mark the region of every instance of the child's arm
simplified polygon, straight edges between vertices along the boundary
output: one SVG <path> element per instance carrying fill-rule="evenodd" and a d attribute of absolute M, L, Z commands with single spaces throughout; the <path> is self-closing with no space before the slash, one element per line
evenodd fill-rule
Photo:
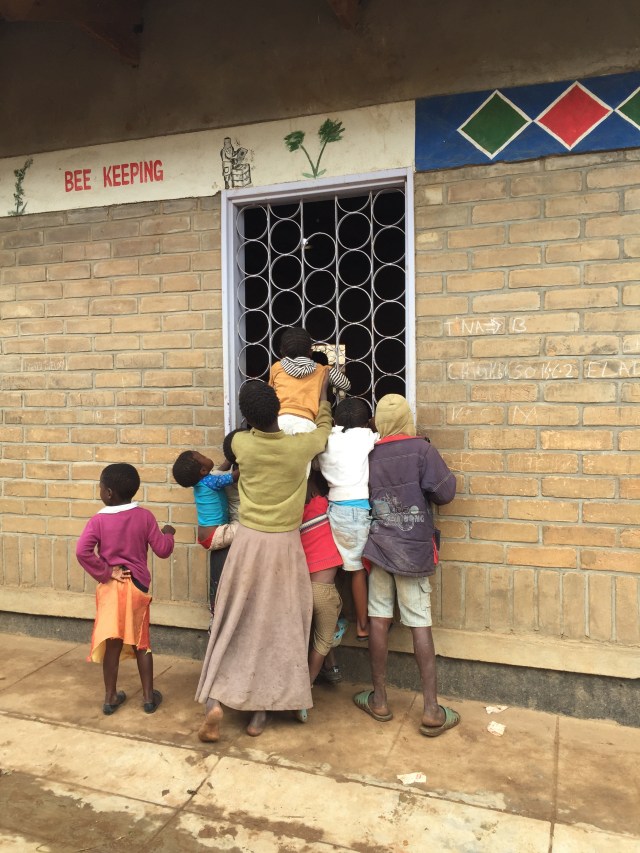
<path fill-rule="evenodd" d="M 94 550 L 100 541 L 97 523 L 95 519 L 91 519 L 86 526 L 79 539 L 76 548 L 76 556 L 83 569 L 93 578 L 100 583 L 106 583 L 111 579 L 115 569 L 120 568 L 111 566 Z"/>
<path fill-rule="evenodd" d="M 174 551 L 174 539 L 175 529 L 170 525 L 165 525 L 161 531 L 154 516 L 149 512 L 148 522 L 147 539 L 149 545 L 155 554 L 161 558 L 166 558 Z"/>
<path fill-rule="evenodd" d="M 329 380 L 332 386 L 340 390 L 346 391 L 350 390 L 351 386 L 350 380 L 347 377 L 337 366 L 333 366 L 328 370 Z"/>
<path fill-rule="evenodd" d="M 421 486 L 428 499 L 438 505 L 446 504 L 452 501 L 456 492 L 456 482 L 455 477 L 433 445 L 428 444 L 426 453 L 423 458 L 424 470 L 421 480 Z"/>
<path fill-rule="evenodd" d="M 200 482 L 211 490 L 218 491 L 232 484 L 238 480 L 239 471 L 216 474 L 207 474 Z"/>

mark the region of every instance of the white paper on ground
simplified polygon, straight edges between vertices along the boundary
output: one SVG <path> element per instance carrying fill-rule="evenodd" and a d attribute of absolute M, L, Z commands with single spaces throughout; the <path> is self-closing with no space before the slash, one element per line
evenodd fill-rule
<path fill-rule="evenodd" d="M 426 782 L 426 777 L 424 773 L 420 772 L 416 772 L 407 774 L 397 775 L 397 779 L 403 783 L 401 784 L 408 785 L 418 783 L 422 783 Z"/>
<path fill-rule="evenodd" d="M 493 721 L 487 726 L 487 731 L 496 736 L 502 737 L 504 733 L 507 726 Z"/>
<path fill-rule="evenodd" d="M 509 706 L 501 705 L 497 705 L 493 706 L 492 705 L 484 707 L 487 714 L 495 714 L 500 713 L 508 709 Z"/>

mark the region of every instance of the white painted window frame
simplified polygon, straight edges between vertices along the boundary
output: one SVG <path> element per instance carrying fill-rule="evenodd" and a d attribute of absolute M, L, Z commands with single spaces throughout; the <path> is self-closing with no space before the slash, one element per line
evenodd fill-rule
<path fill-rule="evenodd" d="M 236 342 L 235 259 L 237 243 L 235 224 L 237 208 L 254 203 L 280 203 L 307 198 L 318 199 L 344 191 L 354 194 L 357 190 L 368 191 L 404 185 L 405 195 L 405 266 L 406 274 L 405 305 L 406 319 L 405 338 L 406 364 L 405 373 L 406 395 L 412 411 L 416 413 L 416 326 L 415 303 L 415 245 L 413 169 L 406 168 L 300 182 L 222 191 L 221 214 L 222 325 L 224 392 L 224 412 L 225 432 L 233 428 L 232 419 L 235 407 L 230 404 L 237 396 L 235 360 Z"/>

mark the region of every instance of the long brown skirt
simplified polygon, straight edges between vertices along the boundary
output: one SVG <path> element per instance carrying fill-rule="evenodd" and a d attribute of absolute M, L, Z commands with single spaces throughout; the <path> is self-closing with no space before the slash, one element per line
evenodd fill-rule
<path fill-rule="evenodd" d="M 196 697 L 203 704 L 210 698 L 237 710 L 258 711 L 295 710 L 312 706 L 307 656 L 313 604 L 312 592 L 308 569 L 298 530 L 283 533 L 261 532 L 240 525 L 230 548 L 216 597 L 213 623 Z"/>

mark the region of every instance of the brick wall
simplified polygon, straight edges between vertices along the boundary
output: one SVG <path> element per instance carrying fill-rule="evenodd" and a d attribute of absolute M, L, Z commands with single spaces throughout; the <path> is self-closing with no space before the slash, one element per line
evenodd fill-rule
<path fill-rule="evenodd" d="M 504 635 L 512 633 L 632 645 L 640 642 L 638 609 L 640 421 L 640 245 L 640 166 L 634 152 L 472 168 L 416 176 L 418 418 L 459 476 L 459 498 L 440 513 L 444 560 L 433 600 L 438 625 Z M 155 600 L 205 604 L 205 552 L 193 546 L 195 517 L 190 493 L 170 482 L 170 463 L 184 447 L 219 448 L 223 434 L 219 199 L 202 199 L 0 219 L 0 548 L 0 582 L 13 591 L 19 584 L 45 613 L 51 591 L 93 592 L 94 585 L 76 564 L 73 551 L 78 533 L 100 504 L 96 485 L 101 468 L 113 461 L 130 461 L 142 474 L 141 501 L 178 531 L 174 557 L 153 565 Z"/>
<path fill-rule="evenodd" d="M 170 482 L 170 465 L 182 448 L 219 448 L 223 435 L 220 288 L 220 227 L 219 198 L 134 205 L 0 219 L 0 410 L 0 477 L 1 583 L 78 592 L 93 591 L 95 585 L 75 561 L 75 541 L 87 520 L 100 506 L 97 484 L 101 469 L 111 462 L 128 461 L 138 468 L 143 483 L 137 498 L 152 510 L 160 523 L 171 522 L 177 529 L 177 547 L 170 561 L 156 561 L 153 566 L 155 599 L 204 602 L 206 593 L 205 552 L 193 546 L 195 516 L 191 493 Z"/>
<path fill-rule="evenodd" d="M 441 511 L 445 562 L 435 603 L 438 621 L 443 626 L 481 631 L 531 633 L 630 645 L 639 643 L 638 579 L 640 572 L 640 431 L 640 188 L 640 155 L 636 152 L 572 156 L 520 164 L 502 164 L 415 176 L 419 420 L 459 477 L 457 501 Z"/>

